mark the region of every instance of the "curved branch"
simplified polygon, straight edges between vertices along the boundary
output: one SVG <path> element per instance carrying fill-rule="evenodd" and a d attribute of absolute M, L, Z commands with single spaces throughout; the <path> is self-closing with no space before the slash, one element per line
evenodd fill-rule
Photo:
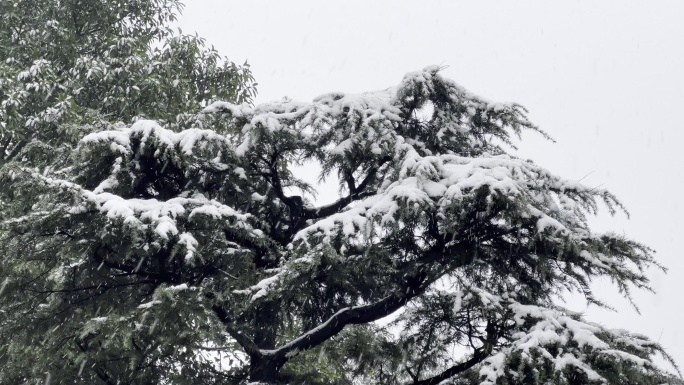
<path fill-rule="evenodd" d="M 299 337 L 284 345 L 274 350 L 260 350 L 263 355 L 271 356 L 278 360 L 285 360 L 289 352 L 307 350 L 319 345 L 343 330 L 345 326 L 352 324 L 359 324 L 372 322 L 382 318 L 401 308 L 413 298 L 423 293 L 428 285 L 422 285 L 418 283 L 412 289 L 410 288 L 404 293 L 391 295 L 373 304 L 343 308 L 333 315 L 327 321 L 303 334 Z"/>
<path fill-rule="evenodd" d="M 472 357 L 468 360 L 459 364 L 453 366 L 438 375 L 422 380 L 412 382 L 411 385 L 436 385 L 454 376 L 467 370 L 480 363 L 490 355 L 492 349 L 487 350 L 483 348 L 476 350 Z"/>
<path fill-rule="evenodd" d="M 462 258 L 456 263 L 444 266 L 436 271 L 423 268 L 431 262 L 438 261 L 452 256 L 457 252 L 462 252 L 465 256 L 468 252 L 468 246 L 459 244 L 444 248 L 440 241 L 436 246 L 425 252 L 423 257 L 415 260 L 403 270 L 407 272 L 403 284 L 398 287 L 395 292 L 374 303 L 360 306 L 347 307 L 340 310 L 323 323 L 308 331 L 286 344 L 274 350 L 260 350 L 264 356 L 270 356 L 277 360 L 286 361 L 289 352 L 307 350 L 317 346 L 341 332 L 345 326 L 355 324 L 362 324 L 376 321 L 393 313 L 401 308 L 413 299 L 421 295 L 436 281 L 450 271 L 469 263 L 469 258 Z"/>
<path fill-rule="evenodd" d="M 364 191 L 352 194 L 351 194 L 336 201 L 330 204 L 326 205 L 316 208 L 309 208 L 305 209 L 304 214 L 304 219 L 315 219 L 324 218 L 329 216 L 338 212 L 352 202 L 369 196 L 375 195 L 376 191 Z"/>
<path fill-rule="evenodd" d="M 264 175 L 270 179 L 269 181 L 275 192 L 277 197 L 290 208 L 291 212 L 297 204 L 296 198 L 285 195 L 284 191 L 278 170 L 278 159 L 280 155 L 278 152 L 274 152 L 271 156 L 269 162 L 268 160 L 269 173 Z"/>
<path fill-rule="evenodd" d="M 225 310 L 221 306 L 214 304 L 211 308 L 214 313 L 224 326 L 226 331 L 245 351 L 245 352 L 251 356 L 256 356 L 261 357 L 262 353 L 256 346 L 253 341 L 239 331 L 233 328 L 230 318 Z"/>
<path fill-rule="evenodd" d="M 304 211 L 304 219 L 317 219 L 329 216 L 338 212 L 352 202 L 356 200 L 377 194 L 376 191 L 369 191 L 367 190 L 370 184 L 376 180 L 377 173 L 382 166 L 392 159 L 386 156 L 385 158 L 381 159 L 378 165 L 371 168 L 362 182 L 358 186 L 354 186 L 353 179 L 348 180 L 350 192 L 348 196 L 342 198 L 330 204 L 316 208 L 306 208 Z"/>
<path fill-rule="evenodd" d="M 485 360 L 491 354 L 503 328 L 497 328 L 495 323 L 489 320 L 486 327 L 486 337 L 483 346 L 475 350 L 471 358 L 461 363 L 452 366 L 441 373 L 432 377 L 418 381 L 414 380 L 410 385 L 436 385 L 448 379 L 469 369 Z"/>

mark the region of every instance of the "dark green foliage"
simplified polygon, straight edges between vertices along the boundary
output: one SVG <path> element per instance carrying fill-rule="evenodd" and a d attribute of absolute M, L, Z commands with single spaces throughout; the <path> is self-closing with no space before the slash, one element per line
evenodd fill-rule
<path fill-rule="evenodd" d="M 0 384 L 245 384 L 252 381 L 271 384 L 567 384 L 682 383 L 652 363 L 656 354 L 668 358 L 660 345 L 642 336 L 597 325 L 556 304 L 566 290 L 602 307 L 589 285 L 593 278 L 610 277 L 627 298 L 631 288 L 650 290 L 646 269 L 659 266 L 648 248 L 621 235 L 591 233 L 587 221 L 602 201 L 612 212 L 623 208 L 611 193 L 556 176 L 533 163 L 506 154 L 513 137 L 525 129 L 539 132 L 519 105 L 494 103 L 473 95 L 431 67 L 407 75 L 396 88 L 361 95 L 327 94 L 308 104 L 287 100 L 253 107 L 245 103 L 254 92 L 248 69 L 221 62 L 214 52 L 201 49 L 196 38 L 172 36 L 164 27 L 178 5 L 172 1 L 41 2 L 40 24 L 11 12 L 27 9 L 29 2 L 2 2 L 4 20 L 15 24 L 3 30 L 1 49 L 19 50 L 13 31 L 25 20 L 43 39 L 26 40 L 26 50 L 6 62 L 0 90 L 6 156 L 0 171 Z M 316 187 L 297 177 L 296 166 L 319 163 L 321 179 L 338 177 L 340 196 L 332 204 L 316 207 L 309 198 Z M 50 35 L 50 16 L 57 11 L 75 16 Z M 63 99 L 63 111 L 50 109 Z M 431 106 L 431 116 L 420 114 Z"/>
<path fill-rule="evenodd" d="M 213 100 L 248 101 L 255 94 L 253 80 L 247 66 L 239 66 L 221 57 L 212 49 L 207 49 L 202 38 L 174 33 L 169 26 L 181 6 L 177 0 L 4 0 L 0 5 L 0 124 L 0 152 L 3 164 L 25 150 L 44 148 L 43 154 L 50 148 L 75 143 L 83 134 L 97 129 L 96 125 L 106 122 L 130 122 L 135 117 L 147 117 L 156 119 L 174 127 L 186 127 L 194 122 L 194 114 Z M 44 164 L 50 160 L 42 157 Z"/>

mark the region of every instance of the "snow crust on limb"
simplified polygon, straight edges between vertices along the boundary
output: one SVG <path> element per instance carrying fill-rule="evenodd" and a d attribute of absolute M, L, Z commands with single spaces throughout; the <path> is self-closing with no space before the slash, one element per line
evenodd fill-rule
<path fill-rule="evenodd" d="M 162 201 L 155 199 L 146 199 L 126 198 L 107 192 L 98 193 L 80 188 L 80 186 L 67 181 L 48 178 L 38 174 L 33 175 L 53 187 L 67 188 L 79 193 L 83 200 L 81 204 L 69 208 L 69 212 L 73 214 L 81 213 L 94 206 L 108 218 L 121 221 L 130 228 L 140 230 L 152 229 L 157 236 L 165 240 L 172 236 L 178 235 L 177 221 L 181 216 L 190 221 L 196 216 L 204 215 L 217 219 L 235 219 L 239 221 L 238 226 L 249 228 L 245 221 L 249 218 L 249 214 L 241 213 L 231 207 L 222 204 L 214 200 L 210 200 L 200 194 L 190 197 L 180 197 Z M 187 245 L 189 253 L 193 253 L 197 242 L 193 241 L 191 233 L 183 233 L 180 237 L 183 243 Z M 102 183 L 97 188 L 102 191 Z M 256 237 L 260 233 L 254 233 Z"/>
<path fill-rule="evenodd" d="M 657 343 L 650 341 L 648 337 L 623 330 L 607 328 L 598 324 L 586 321 L 578 315 L 558 307 L 546 307 L 521 304 L 515 301 L 505 300 L 496 304 L 507 307 L 507 311 L 511 312 L 515 325 L 511 334 L 512 339 L 509 346 L 484 360 L 479 372 L 483 379 L 483 384 L 495 384 L 499 378 L 505 375 L 507 362 L 510 356 L 518 355 L 523 362 L 528 361 L 532 365 L 540 361 L 547 362 L 557 371 L 562 371 L 568 366 L 584 373 L 588 380 L 604 383 L 609 382 L 603 375 L 598 373 L 593 366 L 602 361 L 605 366 L 610 360 L 631 362 L 643 375 L 651 371 L 659 372 L 661 370 L 647 358 L 660 349 Z"/>
<path fill-rule="evenodd" d="M 140 141 L 140 145 L 144 145 L 149 140 L 154 140 L 168 149 L 172 150 L 178 148 L 183 155 L 192 155 L 194 149 L 197 147 L 201 148 L 207 145 L 206 142 L 225 142 L 229 144 L 227 139 L 223 136 L 211 130 L 207 129 L 190 128 L 179 132 L 175 132 L 164 128 L 155 121 L 147 120 L 139 120 L 131 126 L 113 131 L 102 131 L 89 134 L 84 137 L 80 140 L 81 145 L 88 145 L 92 143 L 106 142 L 111 146 L 112 150 L 127 153 L 131 153 L 131 138 L 135 138 Z"/>

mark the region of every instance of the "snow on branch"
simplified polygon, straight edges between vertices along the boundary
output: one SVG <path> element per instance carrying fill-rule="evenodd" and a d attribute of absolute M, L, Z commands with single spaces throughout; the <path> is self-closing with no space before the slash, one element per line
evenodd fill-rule
<path fill-rule="evenodd" d="M 483 384 L 495 384 L 498 378 L 505 375 L 507 362 L 515 356 L 533 365 L 540 360 L 549 362 L 562 378 L 567 374 L 564 369 L 571 367 L 585 374 L 590 381 L 606 382 L 605 376 L 618 374 L 602 371 L 595 361 L 612 360 L 625 361 L 635 365 L 637 369 L 645 373 L 649 371 L 661 372 L 651 360 L 653 354 L 658 353 L 668 358 L 660 345 L 639 334 L 634 334 L 623 330 L 609 329 L 594 323 L 585 321 L 579 316 L 560 308 L 552 308 L 535 305 L 525 305 L 509 299 L 505 301 L 505 310 L 513 320 L 509 345 L 485 360 L 479 371 L 484 380 Z"/>

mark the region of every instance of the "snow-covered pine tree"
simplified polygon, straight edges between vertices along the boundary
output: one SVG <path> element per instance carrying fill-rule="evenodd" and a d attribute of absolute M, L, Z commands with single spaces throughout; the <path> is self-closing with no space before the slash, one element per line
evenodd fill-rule
<path fill-rule="evenodd" d="M 128 122 L 137 117 L 155 119 L 174 129 L 191 125 L 196 112 L 213 100 L 247 101 L 254 95 L 253 80 L 248 66 L 239 66 L 221 57 L 215 50 L 205 48 L 202 38 L 175 33 L 170 27 L 182 5 L 177 0 L 1 0 L 0 5 L 0 164 L 4 164 L 24 151 L 23 156 L 45 164 L 55 156 L 55 148 L 75 142 L 101 122 Z"/>
<path fill-rule="evenodd" d="M 633 288 L 650 290 L 645 270 L 658 266 L 648 248 L 621 235 L 592 233 L 586 221 L 603 204 L 612 212 L 624 209 L 611 193 L 560 177 L 535 164 L 507 154 L 513 138 L 525 129 L 545 134 L 528 121 L 521 105 L 489 102 L 441 76 L 436 66 L 406 75 L 398 86 L 382 91 L 354 95 L 338 93 L 323 95 L 309 104 L 285 100 L 256 106 L 218 102 L 209 105 L 195 127 L 175 132 L 146 119 L 84 136 L 61 169 L 39 170 L 14 161 L 2 168 L 2 217 L 0 280 L 0 383 L 35 383 L 50 378 L 54 383 L 159 384 L 415 384 L 656 384 L 680 381 L 654 364 L 654 355 L 667 356 L 660 345 L 643 336 L 594 324 L 559 305 L 559 297 L 570 291 L 599 306 L 607 306 L 592 294 L 590 280 L 608 276 L 626 297 Z M 317 206 L 306 197 L 316 188 L 295 176 L 294 167 L 314 162 L 322 166 L 321 179 L 338 177 L 340 196 L 334 203 Z M 218 116 L 222 122 L 220 132 L 211 129 Z"/>

